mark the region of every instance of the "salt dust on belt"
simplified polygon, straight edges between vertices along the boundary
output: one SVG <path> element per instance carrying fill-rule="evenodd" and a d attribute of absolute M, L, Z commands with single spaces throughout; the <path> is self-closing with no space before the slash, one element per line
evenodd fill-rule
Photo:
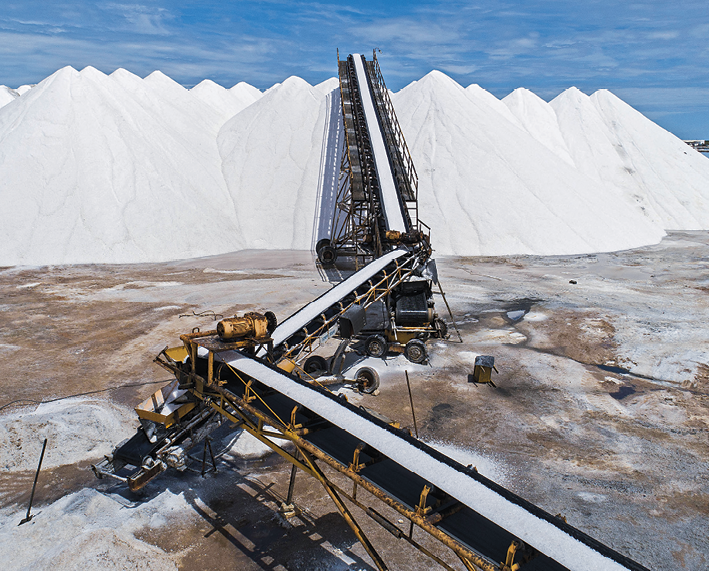
<path fill-rule="evenodd" d="M 0 90 L 0 198 L 8 211 L 15 213 L 0 225 L 0 265 L 154 262 L 211 255 L 249 248 L 310 250 L 319 213 L 324 208 L 317 196 L 324 144 L 333 125 L 330 95 L 339 83 L 333 78 L 313 87 L 295 76 L 262 92 L 242 82 L 228 90 L 206 79 L 189 91 L 158 71 L 142 79 L 120 68 L 108 76 L 89 66 L 80 72 L 66 66 L 29 90 Z M 666 229 L 709 229 L 709 160 L 605 90 L 589 97 L 572 87 L 548 104 L 523 88 L 500 100 L 476 84 L 465 88 L 436 70 L 391 96 L 419 174 L 420 217 L 431 226 L 437 253 L 447 255 L 566 254 L 621 250 L 659 242 Z"/>

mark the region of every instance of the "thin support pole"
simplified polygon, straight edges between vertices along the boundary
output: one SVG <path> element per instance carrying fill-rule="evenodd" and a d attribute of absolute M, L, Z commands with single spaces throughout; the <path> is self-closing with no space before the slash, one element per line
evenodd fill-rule
<path fill-rule="evenodd" d="M 212 467 L 210 471 L 216 472 L 216 462 L 213 453 L 211 445 L 211 439 L 208 437 L 206 437 L 204 446 L 202 463 L 201 476 L 204 477 L 206 472 L 206 467 L 207 452 L 208 450 L 211 458 Z"/>
<path fill-rule="evenodd" d="M 213 470 L 216 474 L 217 470 L 216 463 L 215 459 L 211 445 L 211 440 L 208 436 L 207 438 L 207 442 L 211 459 Z"/>
<path fill-rule="evenodd" d="M 289 487 L 285 504 L 291 505 L 292 501 L 295 483 L 297 471 L 297 466 L 293 463 L 291 470 L 290 478 Z"/>
<path fill-rule="evenodd" d="M 459 330 L 451 309 L 447 301 L 445 294 L 443 290 L 439 278 L 438 283 L 439 291 L 443 299 L 454 327 L 458 335 L 460 343 L 462 343 L 462 337 Z"/>
<path fill-rule="evenodd" d="M 415 414 L 414 406 L 410 384 L 408 373 L 409 372 L 405 370 L 406 381 L 407 385 L 411 408 L 414 426 L 415 436 L 417 439 L 419 438 L 416 419 Z"/>
<path fill-rule="evenodd" d="M 478 568 L 471 562 L 467 559 L 456 553 L 461 561 L 464 565 L 468 571 L 478 571 Z"/>
<path fill-rule="evenodd" d="M 32 506 L 39 474 L 40 472 L 48 440 L 49 439 L 45 438 L 42 449 L 32 489 L 29 503 L 27 511 L 26 516 L 18 525 L 21 525 L 30 521 L 31 521 L 34 516 L 31 515 L 31 510 Z"/>
<path fill-rule="evenodd" d="M 388 568 L 369 540 L 360 526 L 354 518 L 346 505 L 309 453 L 302 449 L 300 449 L 301 454 L 311 469 L 315 476 L 321 483 L 330 496 L 343 517 L 354 532 L 356 536 L 379 570 L 380 571 L 388 571 Z"/>

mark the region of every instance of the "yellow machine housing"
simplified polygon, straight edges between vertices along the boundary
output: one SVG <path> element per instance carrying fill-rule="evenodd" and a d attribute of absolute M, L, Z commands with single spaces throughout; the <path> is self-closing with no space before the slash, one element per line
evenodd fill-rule
<path fill-rule="evenodd" d="M 217 325 L 217 333 L 221 339 L 226 341 L 248 337 L 251 337 L 257 340 L 270 338 L 269 325 L 269 321 L 266 316 L 255 312 L 245 313 L 241 318 L 236 316 L 222 320 Z"/>

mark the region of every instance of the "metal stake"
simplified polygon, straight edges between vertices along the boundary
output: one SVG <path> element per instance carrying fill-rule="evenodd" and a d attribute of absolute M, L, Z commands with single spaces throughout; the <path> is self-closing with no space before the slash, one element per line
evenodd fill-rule
<path fill-rule="evenodd" d="M 410 402 L 411 407 L 414 426 L 415 435 L 418 440 L 418 432 L 413 401 L 408 373 L 405 369 L 405 373 L 408 391 Z"/>
<path fill-rule="evenodd" d="M 462 337 L 458 328 L 456 322 L 446 298 L 445 294 L 443 290 L 439 278 L 438 283 L 439 290 L 442 297 L 446 306 L 454 327 L 457 333 L 459 338 L 459 342 L 463 343 L 462 342 Z"/>
<path fill-rule="evenodd" d="M 26 516 L 18 525 L 18 526 L 31 521 L 34 516 L 31 515 L 31 510 L 36 487 L 47 444 L 47 438 L 45 438 L 42 449 L 37 470 L 35 476 L 29 503 Z"/>

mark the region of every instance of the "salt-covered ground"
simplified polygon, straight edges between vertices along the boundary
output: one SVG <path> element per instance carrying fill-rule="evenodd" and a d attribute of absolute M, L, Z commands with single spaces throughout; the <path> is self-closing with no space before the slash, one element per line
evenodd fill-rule
<path fill-rule="evenodd" d="M 0 265 L 156 262 L 217 254 L 243 249 L 310 249 L 327 227 L 334 203 L 332 191 L 337 182 L 342 135 L 337 79 L 333 78 L 314 86 L 294 76 L 262 92 L 242 82 L 228 90 L 208 80 L 187 90 L 157 70 L 143 79 L 121 68 L 108 75 L 90 67 L 79 71 L 67 66 L 33 87 L 12 90 L 0 85 L 0 198 L 8 215 L 0 226 Z M 589 96 L 572 87 L 548 103 L 522 87 L 501 100 L 475 84 L 466 88 L 435 70 L 391 96 L 419 176 L 421 218 L 432 228 L 438 255 L 562 254 L 620 250 L 659 242 L 666 230 L 709 230 L 709 160 L 605 90 Z"/>
<path fill-rule="evenodd" d="M 504 485 L 652 569 L 700 569 L 707 566 L 709 507 L 707 432 L 709 428 L 706 296 L 709 235 L 703 233 L 673 233 L 657 246 L 621 253 L 558 257 L 440 258 L 439 271 L 463 335 L 463 343 L 432 343 L 430 366 L 411 366 L 400 356 L 377 362 L 383 382 L 378 396 L 348 394 L 350 399 L 413 427 L 403 370 L 409 368 L 420 437 Z M 218 473 L 202 480 L 197 473 L 168 473 L 151 483 L 143 498 L 126 497 L 119 486 L 94 480 L 87 465 L 136 426 L 129 409 L 155 388 L 127 386 L 166 378 L 150 360 L 183 331 L 213 325 L 212 318 L 190 316 L 209 309 L 222 314 L 271 309 L 282 319 L 328 288 L 306 253 L 244 252 L 231 255 L 165 264 L 7 269 L 0 272 L 2 323 L 0 330 L 0 405 L 19 398 L 37 400 L 108 388 L 105 393 L 33 407 L 3 409 L 0 425 L 3 470 L 0 474 L 0 555 L 13 569 L 55 561 L 57 569 L 103 568 L 108 560 L 136 568 L 353 569 L 369 568 L 366 556 L 317 483 L 299 475 L 295 501 L 307 512 L 287 523 L 277 512 L 287 489 L 289 466 L 273 456 L 258 459 L 261 451 L 241 435 L 220 458 Z M 357 513 L 392 568 L 428 569 L 430 565 Z M 44 435 L 51 437 L 32 523 L 19 527 L 33 477 L 33 465 Z M 476 353 L 496 356 L 498 389 L 466 382 Z"/>

